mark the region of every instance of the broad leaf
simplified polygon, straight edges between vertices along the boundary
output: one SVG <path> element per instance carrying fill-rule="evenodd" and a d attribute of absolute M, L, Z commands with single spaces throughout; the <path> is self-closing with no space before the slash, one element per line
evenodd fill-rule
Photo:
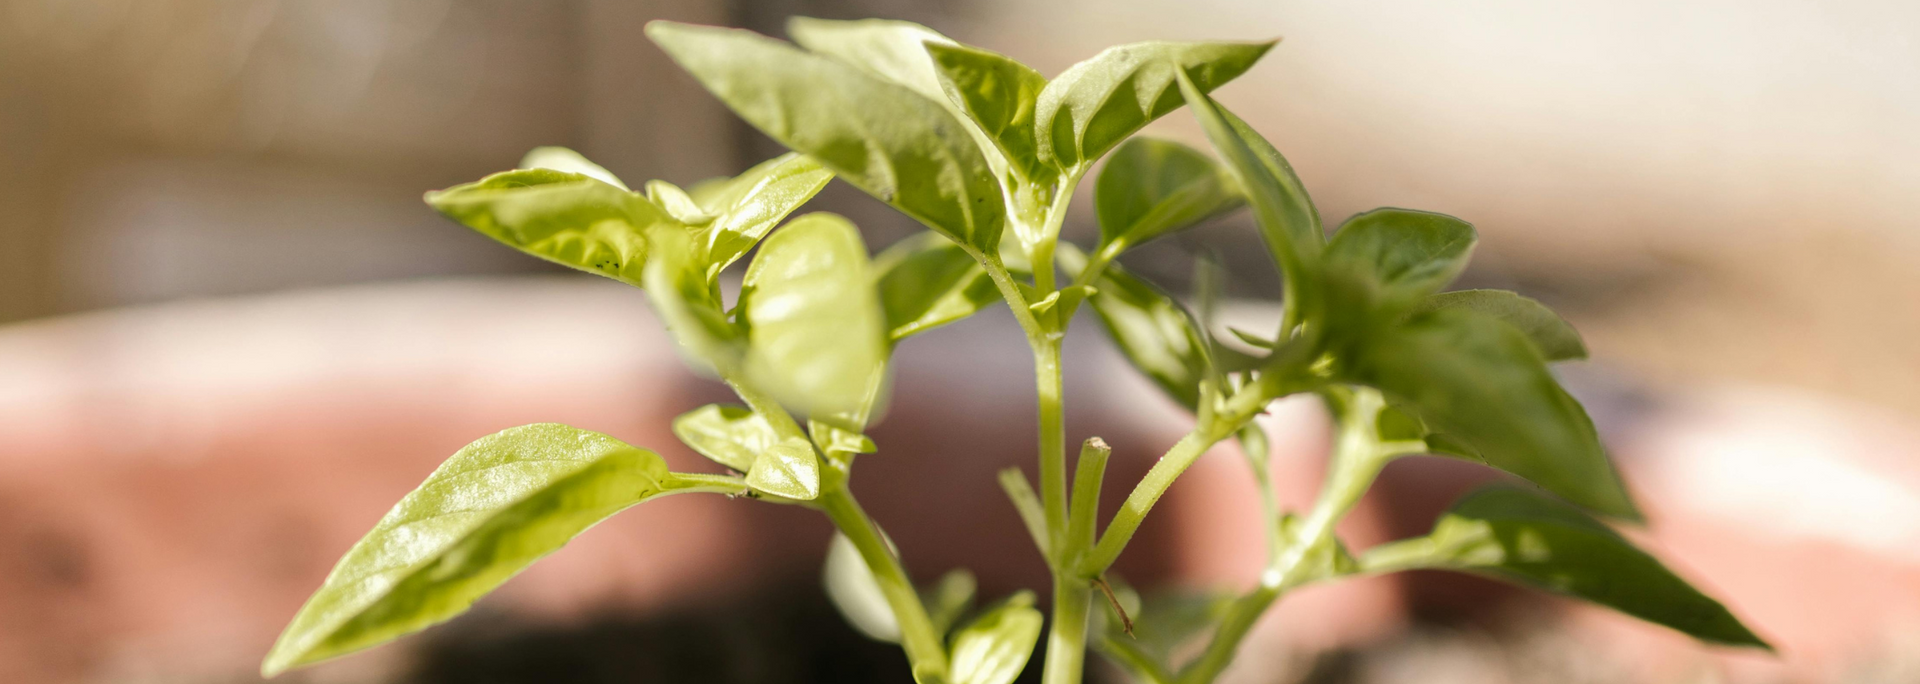
<path fill-rule="evenodd" d="M 985 50 L 965 46 L 929 42 L 924 49 L 934 60 L 949 99 L 959 105 L 961 114 L 973 122 L 1022 180 L 1029 184 L 1050 185 L 1060 171 L 1039 158 L 1033 118 L 1039 95 L 1047 83 L 1047 79 L 1031 68 L 1009 57 Z"/>
<path fill-rule="evenodd" d="M 585 175 L 541 168 L 497 173 L 479 181 L 425 194 L 425 201 L 446 216 L 518 250 L 552 262 L 641 286 L 648 247 L 644 236 L 651 227 L 674 222 L 642 196 Z"/>
<path fill-rule="evenodd" d="M 1363 569 L 1374 572 L 1426 568 L 1463 571 L 1519 583 L 1592 601 L 1713 643 L 1771 648 L 1717 601 L 1705 595 L 1611 529 L 1562 502 L 1513 486 L 1492 486 L 1466 496 L 1440 518 L 1429 536 L 1387 544 L 1368 551 L 1362 558 Z"/>
<path fill-rule="evenodd" d="M 1540 302 L 1513 292 L 1501 290 L 1463 290 L 1432 295 L 1415 307 L 1414 314 L 1443 309 L 1468 310 L 1496 318 L 1517 328 L 1532 341 L 1548 362 L 1583 359 L 1589 355 L 1582 339 L 1573 326 Z"/>
<path fill-rule="evenodd" d="M 624 190 L 630 189 L 626 184 L 605 168 L 591 161 L 572 149 L 556 146 L 541 146 L 529 151 L 520 162 L 518 169 L 545 169 L 588 176 Z"/>
<path fill-rule="evenodd" d="M 681 225 L 655 227 L 647 236 L 654 249 L 645 272 L 646 289 L 658 315 L 677 341 L 684 356 L 697 367 L 727 372 L 738 364 L 742 353 L 742 333 L 727 317 L 716 286 L 706 277 L 707 260 L 703 250 Z"/>
<path fill-rule="evenodd" d="M 833 175 L 812 158 L 794 153 L 788 153 L 762 163 L 733 178 L 703 182 L 692 197 L 704 212 L 716 217 L 704 229 L 710 263 L 709 278 L 713 278 L 748 251 L 781 221 L 823 189 Z"/>
<path fill-rule="evenodd" d="M 1182 96 L 1175 84 L 1175 73 L 1186 72 L 1201 93 L 1209 92 L 1248 70 L 1275 42 L 1246 43 L 1214 42 L 1183 43 L 1154 41 L 1112 47 L 1087 60 L 1074 65 L 1048 83 L 1036 101 L 1035 130 L 1040 159 L 1065 170 L 1090 164 L 1143 126 L 1181 106 Z"/>
<path fill-rule="evenodd" d="M 969 316 L 998 302 L 1001 296 L 984 268 L 955 243 L 935 233 L 922 233 L 895 244 L 877 257 L 874 266 L 879 275 L 878 288 L 885 315 L 889 338 L 896 341 Z"/>
<path fill-rule="evenodd" d="M 1308 194 L 1290 166 L 1275 148 L 1243 121 L 1207 96 L 1199 83 L 1176 73 L 1184 97 L 1207 136 L 1250 204 L 1264 239 L 1288 285 L 1287 297 L 1310 304 L 1318 296 L 1311 290 L 1314 279 L 1307 271 L 1318 260 L 1324 241 L 1320 220 Z"/>
<path fill-rule="evenodd" d="M 831 57 L 861 69 L 880 79 L 906 87 L 958 115 L 961 110 L 949 102 L 935 64 L 928 53 L 927 45 L 955 45 L 953 40 L 925 26 L 911 22 L 885 19 L 831 20 L 794 16 L 787 21 L 787 32 L 795 43 L 814 53 Z"/>
<path fill-rule="evenodd" d="M 936 230 L 983 253 L 997 249 L 1006 214 L 997 176 L 968 130 L 940 102 L 839 59 L 811 53 L 748 31 L 654 21 L 645 30 L 670 56 L 751 125 L 794 150 L 808 154 L 842 178 Z"/>
<path fill-rule="evenodd" d="M 1464 221 L 1442 214 L 1404 209 L 1382 208 L 1360 214 L 1346 221 L 1328 244 L 1325 259 L 1329 268 L 1339 268 L 1357 276 L 1376 290 L 1379 304 L 1391 307 L 1411 305 L 1448 284 L 1465 268 L 1476 241 L 1475 229 Z"/>
<path fill-rule="evenodd" d="M 815 417 L 842 412 L 863 415 L 882 384 L 889 348 L 881 304 L 874 288 L 867 253 L 856 228 L 844 218 L 832 214 L 816 213 L 798 218 L 767 239 L 745 275 L 740 303 L 750 332 L 745 371 L 756 385 Z"/>
<path fill-rule="evenodd" d="M 1095 188 L 1095 201 L 1102 248 L 1117 244 L 1120 251 L 1167 233 L 1188 228 L 1207 218 L 1239 206 L 1242 201 L 1231 177 L 1211 157 L 1180 143 L 1138 135 L 1121 144 L 1099 174 Z"/>
<path fill-rule="evenodd" d="M 1010 684 L 1024 669 L 1038 640 L 1044 620 L 1042 614 L 1033 607 L 1033 595 L 1023 590 L 971 620 L 953 636 L 948 681 L 954 684 Z"/>
<path fill-rule="evenodd" d="M 809 440 L 795 437 L 780 442 L 758 456 L 747 473 L 746 483 L 757 490 L 790 499 L 811 500 L 819 496 L 819 460 Z"/>
<path fill-rule="evenodd" d="M 1348 372 L 1358 383 L 1378 388 L 1411 409 L 1431 429 L 1463 443 L 1487 463 L 1527 479 L 1575 503 L 1608 515 L 1637 519 L 1638 514 L 1610 463 L 1583 408 L 1560 387 L 1531 341 L 1517 329 L 1495 319 L 1461 310 L 1440 310 L 1421 314 L 1361 347 Z"/>
<path fill-rule="evenodd" d="M 650 180 L 645 185 L 646 197 L 653 203 L 682 224 L 690 226 L 703 226 L 713 221 L 714 216 L 706 212 L 686 191 L 671 183 L 661 180 Z"/>
<path fill-rule="evenodd" d="M 1207 338 L 1202 334 L 1194 317 L 1165 292 L 1128 272 L 1117 264 L 1110 264 L 1095 285 L 1096 293 L 1087 300 L 1111 338 L 1131 363 L 1190 411 L 1198 407 L 1200 383 L 1212 373 Z M 1061 250 L 1061 261 L 1070 275 L 1076 276 L 1084 265 L 1084 257 L 1069 247 Z"/>
<path fill-rule="evenodd" d="M 781 440 L 766 419 L 745 406 L 710 404 L 677 417 L 672 424 L 672 432 L 690 448 L 716 462 L 741 473 L 749 472 L 759 457 L 773 448 Z"/>
<path fill-rule="evenodd" d="M 509 429 L 478 440 L 457 452 L 391 510 L 338 563 L 323 584 L 296 615 L 266 658 L 261 672 L 268 677 L 293 667 L 364 649 L 446 620 L 466 611 L 472 602 L 596 523 L 629 506 L 686 488 L 655 453 L 627 445 L 606 435 L 555 424 L 537 424 Z"/>

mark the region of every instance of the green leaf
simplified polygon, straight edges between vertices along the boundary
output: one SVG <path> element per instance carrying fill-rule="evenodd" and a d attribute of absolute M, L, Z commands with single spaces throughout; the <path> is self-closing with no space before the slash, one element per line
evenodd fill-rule
<path fill-rule="evenodd" d="M 926 607 L 935 633 L 943 635 L 951 629 L 962 616 L 972 608 L 977 590 L 977 578 L 969 571 L 962 568 L 948 571 L 936 583 L 921 588 L 919 592 L 922 602 Z"/>
<path fill-rule="evenodd" d="M 749 472 L 760 455 L 770 450 L 780 439 L 767 420 L 747 407 L 735 405 L 710 404 L 677 417 L 672 424 L 672 432 L 686 445 L 707 458 L 741 473 Z"/>
<path fill-rule="evenodd" d="M 605 168 L 587 159 L 577 152 L 566 147 L 552 146 L 535 147 L 525 155 L 519 165 L 518 169 L 545 169 L 588 176 L 624 190 L 630 189 L 626 184 Z"/>
<path fill-rule="evenodd" d="M 1531 341 L 1519 330 L 1495 319 L 1462 310 L 1439 310 L 1421 314 L 1363 346 L 1350 372 L 1359 383 L 1380 389 L 1408 407 L 1431 428 L 1463 443 L 1489 464 L 1529 480 L 1573 502 L 1600 513 L 1632 519 L 1638 515 L 1598 439 L 1590 420 L 1579 404 L 1560 387 Z"/>
<path fill-rule="evenodd" d="M 878 78 L 862 68 L 747 31 L 654 21 L 645 30 L 671 57 L 750 124 L 790 148 L 809 155 L 847 181 L 945 235 L 985 254 L 997 249 L 1006 215 L 997 175 L 967 129 L 941 104 L 907 87 Z"/>
<path fill-rule="evenodd" d="M 425 201 L 446 216 L 481 233 L 521 251 L 549 261 L 642 287 L 648 245 L 644 235 L 652 227 L 674 223 L 672 219 L 642 196 L 585 175 L 541 168 L 495 173 L 479 181 L 425 194 Z"/>
<path fill-rule="evenodd" d="M 788 19 L 787 30 L 794 42 L 814 53 L 831 57 L 861 69 L 879 79 L 903 86 L 959 115 L 959 107 L 950 103 L 934 62 L 928 53 L 928 45 L 956 45 L 953 40 L 925 26 L 912 22 L 884 19 L 830 20 L 796 16 Z"/>
<path fill-rule="evenodd" d="M 926 232 L 897 243 L 876 257 L 874 267 L 879 274 L 878 289 L 885 315 L 889 338 L 896 341 L 969 316 L 998 302 L 1000 295 L 986 270 L 960 247 L 939 234 Z"/>
<path fill-rule="evenodd" d="M 810 441 L 795 437 L 786 439 L 759 455 L 747 473 L 746 483 L 757 490 L 790 499 L 811 500 L 819 496 L 819 460 Z"/>
<path fill-rule="evenodd" d="M 1154 41 L 1112 47 L 1066 70 L 1046 85 L 1038 98 L 1035 112 L 1036 139 L 1041 159 L 1065 170 L 1092 163 L 1140 128 L 1180 106 L 1183 97 L 1175 86 L 1175 73 L 1186 72 L 1200 92 L 1209 92 L 1245 72 L 1278 41 L 1250 43 L 1218 42 L 1171 42 Z"/>
<path fill-rule="evenodd" d="M 840 613 L 857 631 L 874 640 L 895 643 L 900 642 L 901 634 L 897 620 L 878 582 L 855 545 L 843 534 L 836 532 L 830 544 L 823 571 L 823 583 L 828 597 Z"/>
<path fill-rule="evenodd" d="M 1290 166 L 1275 148 L 1243 121 L 1207 96 L 1198 82 L 1176 73 L 1182 93 L 1202 128 L 1251 206 L 1265 242 L 1287 283 L 1290 300 L 1312 303 L 1318 295 L 1311 290 L 1314 279 L 1308 271 L 1318 260 L 1324 240 L 1320 219 L 1308 194 Z"/>
<path fill-rule="evenodd" d="M 870 271 L 867 253 L 856 228 L 842 216 L 816 212 L 796 219 L 767 239 L 745 275 L 740 302 L 749 330 L 746 376 L 780 400 L 815 416 L 844 413 L 863 416 L 883 384 L 888 348 L 884 315 Z"/>
<path fill-rule="evenodd" d="M 1117 616 L 1109 615 L 1105 621 L 1107 633 L 1111 638 L 1128 640 L 1141 652 L 1163 667 L 1171 665 L 1181 648 L 1212 629 L 1225 617 L 1235 599 L 1230 592 L 1186 589 L 1149 592 L 1145 597 L 1134 598 L 1136 604 L 1131 615 L 1134 631 L 1130 636 L 1123 632 Z M 1103 613 L 1111 613 L 1113 607 L 1109 603 Z M 1120 594 L 1121 587 L 1116 587 L 1116 594 Z"/>
<path fill-rule="evenodd" d="M 472 602 L 593 525 L 632 504 L 691 488 L 669 472 L 660 456 L 605 435 L 557 424 L 537 424 L 509 429 L 481 439 L 458 451 L 401 501 L 341 559 L 320 588 L 293 619 L 263 662 L 262 675 L 272 676 L 288 669 L 367 648 L 446 620 L 466 611 Z"/>
<path fill-rule="evenodd" d="M 1382 208 L 1360 214 L 1346 221 L 1328 244 L 1325 259 L 1329 268 L 1342 269 L 1377 289 L 1379 305 L 1390 307 L 1408 306 L 1437 291 L 1453 280 L 1466 266 L 1476 242 L 1476 233 L 1470 224 L 1444 214 L 1393 208 Z"/>
<path fill-rule="evenodd" d="M 820 451 L 830 456 L 875 453 L 878 447 L 871 438 L 864 434 L 835 424 L 850 422 L 844 419 L 837 419 L 832 423 L 815 419 L 808 419 L 808 429 L 814 444 L 818 446 Z"/>
<path fill-rule="evenodd" d="M 1499 290 L 1463 290 L 1432 295 L 1415 307 L 1414 314 L 1443 309 L 1469 310 L 1498 319 L 1518 329 L 1532 341 L 1548 362 L 1588 358 L 1588 353 L 1580 334 L 1566 321 L 1540 302 L 1509 291 Z"/>
<path fill-rule="evenodd" d="M 1330 535 L 1322 538 L 1318 544 L 1308 548 L 1307 554 L 1300 562 L 1307 569 L 1299 582 L 1303 584 L 1331 579 L 1351 574 L 1359 570 L 1359 565 L 1344 545 L 1337 537 Z M 1300 534 L 1303 521 L 1296 515 L 1288 513 L 1282 515 L 1280 523 L 1281 533 L 1286 540 L 1287 547 L 1301 544 Z"/>
<path fill-rule="evenodd" d="M 725 372 L 738 364 L 743 354 L 741 332 L 727 317 L 716 286 L 705 276 L 707 261 L 701 248 L 682 226 L 655 227 L 647 236 L 654 249 L 645 272 L 645 282 L 649 297 L 662 321 L 673 334 L 684 356 L 697 367 L 708 367 Z"/>
<path fill-rule="evenodd" d="M 661 180 L 650 180 L 645 185 L 646 195 L 648 199 L 678 221 L 689 226 L 703 226 L 712 222 L 715 217 L 704 210 L 686 191 L 671 183 Z"/>
<path fill-rule="evenodd" d="M 1702 593 L 1613 530 L 1564 503 L 1517 487 L 1496 485 L 1471 493 L 1440 518 L 1429 536 L 1386 544 L 1368 551 L 1362 558 L 1363 569 L 1372 572 L 1425 568 L 1456 570 L 1506 580 L 1592 601 L 1650 622 L 1667 626 L 1706 641 L 1729 645 L 1771 648 L 1718 602 Z"/>
<path fill-rule="evenodd" d="M 1041 613 L 1033 607 L 1033 595 L 1023 590 L 971 620 L 953 636 L 948 680 L 953 684 L 1010 684 L 1024 669 L 1038 640 L 1044 620 Z"/>
<path fill-rule="evenodd" d="M 704 212 L 715 218 L 703 229 L 710 261 L 709 278 L 713 278 L 747 252 L 782 220 L 818 193 L 834 176 L 811 157 L 795 153 L 788 153 L 762 163 L 731 179 L 713 179 L 698 186 L 693 198 Z"/>
<path fill-rule="evenodd" d="M 1206 219 L 1239 206 L 1242 201 L 1230 176 L 1212 158 L 1181 143 L 1138 135 L 1121 144 L 1099 174 L 1094 188 L 1101 247 L 1117 244 L 1120 251 L 1162 235 L 1190 227 Z"/>
<path fill-rule="evenodd" d="M 954 44 L 928 42 L 925 47 L 939 72 L 948 99 L 959 105 L 959 113 L 973 122 L 1021 180 L 1034 185 L 1050 185 L 1060 173 L 1058 169 L 1041 160 L 1038 151 L 1034 122 L 1038 98 L 1048 80 L 1035 70 L 1009 57 L 986 50 Z"/>
<path fill-rule="evenodd" d="M 1165 292 L 1128 272 L 1117 264 L 1110 264 L 1095 285 L 1097 292 L 1087 300 L 1111 338 L 1133 365 L 1189 410 L 1198 407 L 1200 383 L 1213 373 L 1207 338 L 1201 334 L 1197 320 Z M 1085 264 L 1084 256 L 1065 246 L 1058 255 L 1067 272 L 1076 277 Z"/>

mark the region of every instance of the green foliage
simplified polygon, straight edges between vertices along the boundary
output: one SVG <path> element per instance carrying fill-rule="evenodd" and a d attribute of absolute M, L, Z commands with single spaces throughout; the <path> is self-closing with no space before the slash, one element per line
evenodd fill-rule
<path fill-rule="evenodd" d="M 1462 571 L 1528 585 L 1591 601 L 1713 643 L 1769 648 L 1765 642 L 1738 621 L 1722 604 L 1706 596 L 1615 531 L 1562 502 L 1513 486 L 1491 486 L 1465 496 L 1438 520 L 1429 536 L 1383 545 L 1368 552 L 1362 559 L 1365 570 L 1373 572 L 1426 568 Z"/>
<path fill-rule="evenodd" d="M 1477 238 L 1472 226 L 1452 216 L 1386 208 L 1352 217 L 1329 240 L 1301 179 L 1272 144 L 1207 94 L 1251 68 L 1273 43 L 1141 43 L 1108 49 L 1051 79 L 1007 56 L 956 42 L 916 23 L 795 19 L 788 28 L 798 46 L 745 31 L 654 21 L 645 33 L 741 118 L 793 150 L 738 175 L 681 187 L 656 179 L 631 188 L 608 171 L 567 148 L 537 147 L 513 170 L 426 195 L 433 208 L 482 234 L 537 257 L 641 287 L 690 364 L 732 387 L 745 405 L 708 404 L 673 420 L 674 435 L 727 473 L 670 473 L 658 456 L 599 434 L 551 424 L 510 429 L 460 450 L 351 549 L 265 659 L 266 675 L 385 642 L 444 620 L 599 520 L 656 495 L 702 491 L 819 511 L 838 529 L 823 571 L 826 593 L 861 633 L 901 645 L 920 684 L 1009 684 L 1024 670 L 1044 627 L 1050 630 L 1045 683 L 1077 684 L 1088 643 L 1146 683 L 1210 684 L 1269 606 L 1299 586 L 1365 573 L 1433 567 L 1489 575 L 1591 600 L 1718 644 L 1766 646 L 1729 612 L 1595 518 L 1638 516 L 1587 415 L 1547 366 L 1588 355 L 1578 332 L 1539 302 L 1504 291 L 1442 292 L 1467 265 Z M 1004 302 L 1020 323 L 1035 361 L 1040 429 L 1037 488 L 1018 467 L 999 478 L 1054 580 L 1052 620 L 1044 619 L 1027 590 L 973 613 L 977 585 L 964 569 L 917 587 L 878 525 L 860 508 L 849 485 L 857 457 L 880 449 L 864 432 L 886 403 L 889 355 L 898 342 Z M 1107 573 L 1159 499 L 1201 454 L 1227 438 L 1239 441 L 1261 495 L 1267 554 L 1259 585 L 1240 593 L 1155 592 L 1147 602 Z M 1084 301 L 1129 362 L 1194 415 L 1195 426 L 1138 481 L 1102 531 L 1097 518 L 1110 445 L 1088 438 L 1068 479 L 1061 342 Z M 1281 324 L 1269 334 L 1215 327 L 1227 273 L 1201 249 L 1191 307 L 1114 261 L 1130 248 L 1246 205 L 1283 280 Z M 1421 452 L 1466 457 L 1517 475 L 1544 491 L 1504 486 L 1469 496 L 1440 519 L 1431 535 L 1351 553 L 1334 531 L 1389 460 Z M 1268 435 L 1252 421 L 1273 401 L 1298 393 L 1322 400 L 1335 425 L 1326 482 L 1310 510 L 1283 512 L 1267 475 Z M 931 228 L 870 259 L 857 229 L 843 217 L 817 213 L 786 220 L 836 175 Z M 1100 239 L 1090 252 L 1058 240 L 1077 182 L 1111 151 L 1093 189 Z M 1216 154 L 1134 133 L 1184 104 Z M 720 294 L 725 270 L 758 246 L 733 304 Z"/>
<path fill-rule="evenodd" d="M 472 602 L 599 521 L 647 499 L 697 487 L 671 473 L 657 454 L 627 445 L 606 435 L 553 423 L 513 428 L 481 439 L 455 453 L 417 489 L 405 497 L 339 562 L 320 589 L 296 615 L 265 660 L 261 672 L 269 677 L 289 668 L 359 650 L 426 627 L 465 612 Z"/>

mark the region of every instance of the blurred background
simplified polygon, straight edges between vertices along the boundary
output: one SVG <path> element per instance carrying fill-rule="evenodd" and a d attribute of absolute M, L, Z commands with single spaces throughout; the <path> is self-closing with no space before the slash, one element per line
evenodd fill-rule
<path fill-rule="evenodd" d="M 534 1 L 0 0 L 0 682 L 248 682 L 271 639 L 345 549 L 440 460 L 477 436 L 532 421 L 564 421 L 658 449 L 679 469 L 705 468 L 665 430 L 671 417 L 727 394 L 684 370 L 637 292 L 527 258 L 436 216 L 419 195 L 510 167 L 534 145 L 570 145 L 632 182 L 730 175 L 780 151 L 724 110 L 639 34 L 654 17 L 740 26 L 779 36 L 787 16 L 907 18 L 1055 73 L 1109 45 L 1143 39 L 1285 39 L 1253 70 L 1216 94 L 1286 152 L 1329 221 L 1384 204 L 1434 210 L 1472 220 L 1483 241 L 1462 286 L 1514 288 L 1557 307 L 1585 333 L 1594 360 L 1564 368 L 1651 517 L 1638 537 L 1783 648 L 1777 657 L 1715 649 L 1593 609 L 1479 581 L 1415 574 L 1303 591 L 1264 621 L 1228 679 L 1242 682 L 1920 682 L 1920 164 L 1920 4 L 1884 0 L 1320 2 L 1225 0 L 606 0 Z M 454 622 L 413 640 L 284 677 L 297 682 L 905 682 L 901 657 L 847 628 L 817 590 L 828 526 L 798 511 L 681 496 L 637 509 L 595 530 Z M 996 310 L 902 346 L 894 412 L 875 434 L 884 452 L 863 462 L 858 490 L 921 579 L 970 566 L 989 596 L 1044 584 L 1045 573 L 990 473 L 1031 459 L 1029 362 L 1010 318 Z M 1138 586 L 1245 587 L 1259 566 L 1257 503 L 1237 454 L 1222 446 L 1177 486 L 1120 568 Z M 1069 341 L 1070 439 L 1100 434 L 1118 447 L 1107 494 L 1121 496 L 1188 420 L 1128 370 L 1085 321 Z M 1422 533 L 1452 496 L 1490 475 L 1457 462 L 1397 462 L 1343 533 L 1351 546 Z M 1241 315 L 1260 317 L 1278 283 L 1244 213 L 1137 251 L 1132 265 L 1181 291 L 1197 248 L 1225 253 Z M 1311 500 L 1325 446 L 1324 417 L 1297 401 L 1274 408 L 1276 476 L 1296 507 Z M 916 229 L 884 206 L 837 182 L 810 206 L 852 216 L 876 250 Z M 1177 111 L 1151 132 L 1201 142 L 1190 117 Z M 1067 224 L 1070 239 L 1093 235 L 1090 201 Z"/>

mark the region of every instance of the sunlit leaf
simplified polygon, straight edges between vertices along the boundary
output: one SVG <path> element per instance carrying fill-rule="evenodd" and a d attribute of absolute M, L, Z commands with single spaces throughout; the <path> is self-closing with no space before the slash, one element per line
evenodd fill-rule
<path fill-rule="evenodd" d="M 707 261 L 703 249 L 683 227 L 675 225 L 656 228 L 647 236 L 654 250 L 644 275 L 649 298 L 661 320 L 673 335 L 684 356 L 698 368 L 724 371 L 737 366 L 743 353 L 741 332 L 727 317 L 716 286 L 705 276 Z"/>
<path fill-rule="evenodd" d="M 648 247 L 645 235 L 653 226 L 672 224 L 672 219 L 640 195 L 582 174 L 539 168 L 493 174 L 480 181 L 425 194 L 425 201 L 443 214 L 483 234 L 533 256 L 642 287 Z"/>
<path fill-rule="evenodd" d="M 901 635 L 897 620 L 879 584 L 855 545 L 845 535 L 835 532 L 829 547 L 823 572 L 823 582 L 828 597 L 840 613 L 857 631 L 874 640 L 899 643 Z"/>
<path fill-rule="evenodd" d="M 606 435 L 553 423 L 516 427 L 481 439 L 458 451 L 388 513 L 339 562 L 318 591 L 301 608 L 266 658 L 261 670 L 267 677 L 297 666 L 360 650 L 439 623 L 466 611 L 472 602 L 597 522 L 633 504 L 686 488 L 655 453 L 627 445 Z"/>
<path fill-rule="evenodd" d="M 1502 485 L 1485 488 L 1465 497 L 1439 519 L 1429 536 L 1386 544 L 1370 550 L 1360 559 L 1365 570 L 1375 572 L 1425 568 L 1457 570 L 1497 578 L 1585 599 L 1713 643 L 1771 648 L 1717 601 L 1705 595 L 1611 529 L 1563 502 L 1520 488 Z"/>
<path fill-rule="evenodd" d="M 967 127 L 940 102 L 839 59 L 808 52 L 750 31 L 653 21 L 646 31 L 673 59 L 750 124 L 790 148 L 808 154 L 842 178 L 949 237 L 984 253 L 997 249 L 1006 218 L 999 181 Z"/>
<path fill-rule="evenodd" d="M 795 437 L 782 441 L 760 454 L 747 472 L 746 483 L 757 490 L 790 499 L 811 500 L 819 496 L 819 460 L 809 440 Z"/>
<path fill-rule="evenodd" d="M 630 189 L 624 182 L 603 167 L 587 159 L 577 152 L 568 148 L 555 146 L 535 147 L 525 155 L 518 166 L 519 169 L 545 169 L 588 176 L 624 190 Z"/>
<path fill-rule="evenodd" d="M 1087 300 L 1111 338 L 1131 363 L 1182 405 L 1193 411 L 1198 405 L 1200 385 L 1212 372 L 1207 338 L 1201 333 L 1194 317 L 1165 292 L 1128 272 L 1117 264 L 1108 266 L 1095 285 L 1096 293 Z M 1061 261 L 1067 273 L 1076 276 L 1084 265 L 1084 257 L 1072 249 L 1062 249 Z"/>
<path fill-rule="evenodd" d="M 672 424 L 672 431 L 686 445 L 712 460 L 741 473 L 748 472 L 760 455 L 772 449 L 780 440 L 772 427 L 764 418 L 747 407 L 735 405 L 710 404 L 677 417 Z"/>
<path fill-rule="evenodd" d="M 1374 289 L 1373 305 L 1389 307 L 1410 306 L 1451 282 L 1466 266 L 1476 241 L 1476 234 L 1472 226 L 1456 218 L 1436 213 L 1402 209 L 1382 208 L 1360 214 L 1346 221 L 1329 242 L 1325 256 L 1329 268 L 1343 269 Z"/>
<path fill-rule="evenodd" d="M 987 50 L 951 44 L 928 43 L 926 47 L 940 73 L 949 99 L 960 106 L 960 114 L 969 118 L 1021 179 L 1029 184 L 1051 184 L 1060 170 L 1040 159 L 1037 147 L 1034 119 L 1039 94 L 1047 84 L 1045 77 L 1016 60 Z"/>
<path fill-rule="evenodd" d="M 706 182 L 697 187 L 698 192 L 691 197 L 704 212 L 715 218 L 703 228 L 710 264 L 708 278 L 712 278 L 747 252 L 782 220 L 818 193 L 834 175 L 811 158 L 797 153 L 788 153 L 762 163 L 735 177 Z"/>
<path fill-rule="evenodd" d="M 890 339 L 897 340 L 967 317 L 998 302 L 1001 296 L 984 268 L 955 243 L 935 233 L 922 233 L 893 245 L 876 258 L 874 266 L 879 273 L 878 287 Z"/>
<path fill-rule="evenodd" d="M 746 272 L 740 302 L 750 332 L 746 366 L 747 376 L 780 400 L 817 417 L 840 412 L 863 415 L 882 385 L 889 348 L 884 315 L 872 278 L 867 253 L 856 228 L 842 216 L 816 212 L 794 220 L 768 238 Z"/>
<path fill-rule="evenodd" d="M 1040 158 L 1064 169 L 1089 164 L 1148 123 L 1181 106 L 1182 94 L 1175 84 L 1175 73 L 1186 72 L 1201 93 L 1209 92 L 1247 71 L 1275 42 L 1248 43 L 1216 42 L 1191 43 L 1152 41 L 1113 47 L 1073 66 L 1048 83 L 1037 99 L 1035 116 L 1036 138 Z"/>

